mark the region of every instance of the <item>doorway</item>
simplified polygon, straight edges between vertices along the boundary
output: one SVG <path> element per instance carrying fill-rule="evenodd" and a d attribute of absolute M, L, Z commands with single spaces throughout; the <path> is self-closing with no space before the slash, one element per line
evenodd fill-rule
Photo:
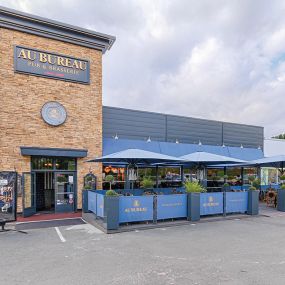
<path fill-rule="evenodd" d="M 52 172 L 37 172 L 36 174 L 35 172 L 36 199 L 36 211 L 39 212 L 54 212 L 55 208 L 55 194 L 54 177 L 54 173 Z"/>
<path fill-rule="evenodd" d="M 27 217 L 39 213 L 59 213 L 72 212 L 76 211 L 76 203 L 77 193 L 76 189 L 77 179 L 77 162 L 76 158 L 54 157 L 43 157 L 33 156 L 31 159 L 31 172 L 27 173 L 23 173 L 23 217 Z"/>

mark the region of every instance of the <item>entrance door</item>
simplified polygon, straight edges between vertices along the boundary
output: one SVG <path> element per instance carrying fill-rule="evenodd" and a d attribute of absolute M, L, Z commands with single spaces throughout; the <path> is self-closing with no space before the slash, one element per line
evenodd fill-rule
<path fill-rule="evenodd" d="M 55 212 L 73 212 L 75 209 L 75 196 L 74 185 L 75 181 L 74 180 L 75 176 L 74 173 L 58 172 L 56 173 L 55 174 Z"/>
<path fill-rule="evenodd" d="M 35 177 L 34 173 L 23 173 L 23 209 L 22 214 L 23 212 L 23 217 L 28 217 L 34 215 L 36 212 L 36 204 L 35 185 Z"/>

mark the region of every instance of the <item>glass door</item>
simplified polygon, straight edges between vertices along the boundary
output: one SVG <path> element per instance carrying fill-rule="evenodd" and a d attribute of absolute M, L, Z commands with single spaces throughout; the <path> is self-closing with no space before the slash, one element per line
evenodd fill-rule
<path fill-rule="evenodd" d="M 35 183 L 35 177 L 34 173 L 23 173 L 23 181 L 22 185 L 23 189 L 23 209 L 22 213 L 23 217 L 28 217 L 34 215 L 36 212 L 36 202 Z"/>
<path fill-rule="evenodd" d="M 55 211 L 56 213 L 61 212 L 73 212 L 75 209 L 75 196 L 74 186 L 75 182 L 74 180 L 75 176 L 74 173 L 58 172 L 59 173 L 55 173 Z"/>

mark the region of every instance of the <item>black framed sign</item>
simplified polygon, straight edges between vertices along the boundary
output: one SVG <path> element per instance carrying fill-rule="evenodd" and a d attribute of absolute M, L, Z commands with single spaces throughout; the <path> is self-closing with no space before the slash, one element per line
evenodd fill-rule
<path fill-rule="evenodd" d="M 76 58 L 60 54 L 52 53 L 46 51 L 42 51 L 37 49 L 29 48 L 21 46 L 14 46 L 14 66 L 15 72 L 30 74 L 37 76 L 48 77 L 63 80 L 86 84 L 90 84 L 90 64 L 89 60 Z"/>
<path fill-rule="evenodd" d="M 17 196 L 17 173 L 15 172 L 7 172 L 3 171 L 5 172 L 0 172 L 0 222 L 11 222 L 16 220 Z"/>

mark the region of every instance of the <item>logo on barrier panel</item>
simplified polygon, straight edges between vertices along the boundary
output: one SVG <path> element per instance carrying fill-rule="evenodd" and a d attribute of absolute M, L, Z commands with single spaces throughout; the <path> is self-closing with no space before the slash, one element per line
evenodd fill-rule
<path fill-rule="evenodd" d="M 125 211 L 126 213 L 135 212 L 147 212 L 147 208 L 145 207 L 140 207 L 141 205 L 139 200 L 134 200 L 133 203 L 133 207 L 131 208 L 126 208 Z"/>
<path fill-rule="evenodd" d="M 213 196 L 209 196 L 208 201 L 208 203 L 204 203 L 203 206 L 204 207 L 212 207 L 219 206 L 219 202 L 214 202 L 214 197 Z"/>

